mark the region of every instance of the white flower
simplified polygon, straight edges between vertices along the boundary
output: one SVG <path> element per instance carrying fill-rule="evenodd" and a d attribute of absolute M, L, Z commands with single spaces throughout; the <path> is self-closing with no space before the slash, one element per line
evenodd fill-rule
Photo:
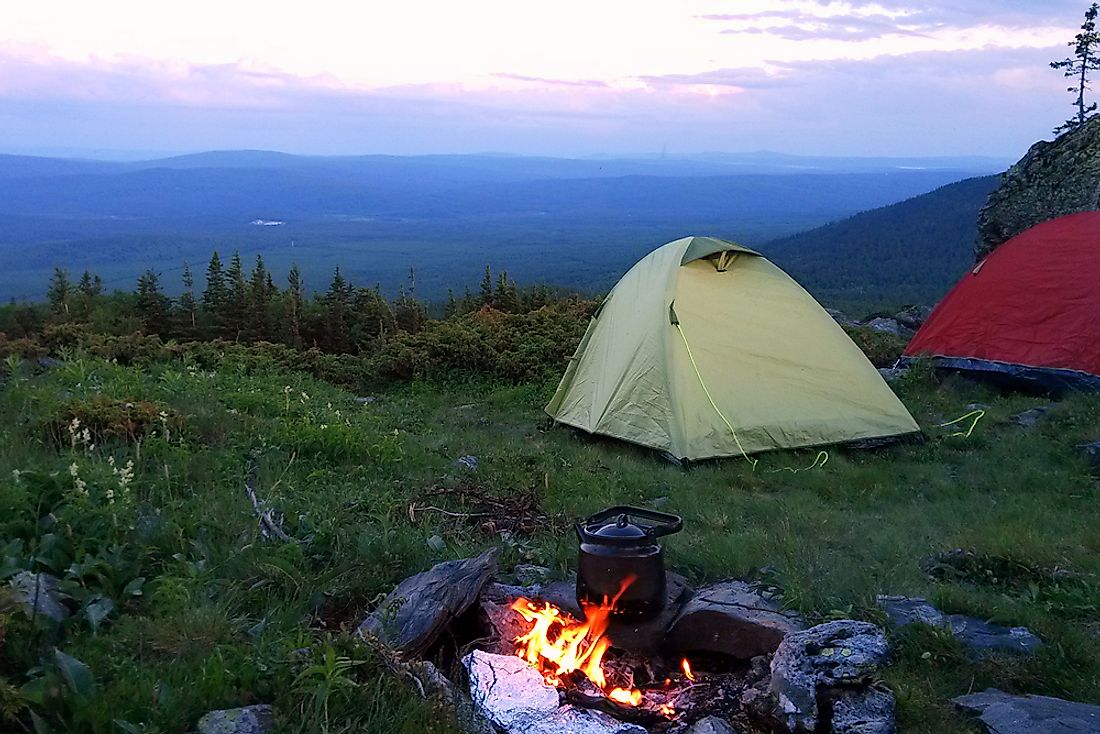
<path fill-rule="evenodd" d="M 21 471 L 18 469 L 14 469 L 12 472 L 13 480 L 18 483 L 21 478 Z"/>
<path fill-rule="evenodd" d="M 69 467 L 69 472 L 71 476 L 75 478 L 78 477 L 78 470 L 79 470 L 77 462 L 72 462 Z"/>

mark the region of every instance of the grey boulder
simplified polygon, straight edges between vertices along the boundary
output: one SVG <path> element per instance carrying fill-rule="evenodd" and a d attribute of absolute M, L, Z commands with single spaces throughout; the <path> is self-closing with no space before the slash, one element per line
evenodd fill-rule
<path fill-rule="evenodd" d="M 1074 702 L 1043 696 L 1017 696 L 1006 694 L 994 688 L 982 692 L 958 697 L 952 701 L 962 709 L 976 713 L 990 734 L 1096 734 L 1100 731 L 1100 706 Z"/>
<path fill-rule="evenodd" d="M 831 707 L 830 734 L 896 734 L 895 702 L 894 693 L 884 686 L 873 686 L 835 689 L 829 696 Z"/>
<path fill-rule="evenodd" d="M 888 645 L 883 631 L 873 624 L 852 620 L 838 620 L 788 634 L 776 650 L 770 666 L 771 674 L 768 690 L 773 715 L 790 731 L 812 732 L 817 728 L 820 714 L 818 704 L 819 696 L 829 688 L 864 685 L 870 682 L 878 668 L 888 661 Z"/>
<path fill-rule="evenodd" d="M 722 582 L 700 589 L 683 606 L 679 614 L 672 622 L 666 637 L 666 644 L 678 650 L 717 652 L 743 659 L 774 652 L 788 634 L 804 629 L 805 625 L 797 614 L 784 611 L 779 603 L 759 592 L 746 582 L 733 580 Z"/>
<path fill-rule="evenodd" d="M 975 617 L 959 614 L 946 615 L 925 599 L 918 597 L 892 596 L 878 596 L 878 603 L 884 609 L 891 624 L 899 628 L 917 623 L 949 629 L 954 637 L 967 647 L 972 654 L 981 655 L 992 652 L 1029 653 L 1042 645 L 1042 641 L 1026 627 L 1007 627 L 990 623 Z"/>
<path fill-rule="evenodd" d="M 491 576 L 496 572 L 498 551 L 494 548 L 474 558 L 439 563 L 428 570 L 405 579 L 358 628 L 359 635 L 371 634 L 403 657 L 415 657 L 424 652 L 450 624 L 454 619 L 462 615 L 476 600 Z"/>
<path fill-rule="evenodd" d="M 212 711 L 202 716 L 197 723 L 197 731 L 201 734 L 268 734 L 273 731 L 273 710 L 271 705 L 261 704 L 232 709 Z"/>

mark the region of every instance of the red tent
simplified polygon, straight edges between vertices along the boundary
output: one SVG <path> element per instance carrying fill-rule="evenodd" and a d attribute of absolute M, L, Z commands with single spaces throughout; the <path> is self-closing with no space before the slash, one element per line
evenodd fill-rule
<path fill-rule="evenodd" d="M 1011 377 L 1047 388 L 1100 389 L 1100 211 L 1068 215 L 1035 226 L 1002 244 L 956 284 L 912 339 L 904 353 L 905 357 L 932 356 L 938 367 Z"/>

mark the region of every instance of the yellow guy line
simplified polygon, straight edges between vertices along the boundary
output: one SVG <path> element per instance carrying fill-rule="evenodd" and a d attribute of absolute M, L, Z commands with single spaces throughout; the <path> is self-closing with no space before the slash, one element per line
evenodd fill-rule
<path fill-rule="evenodd" d="M 966 438 L 970 437 L 977 424 L 985 416 L 986 411 L 982 409 L 978 409 L 967 413 L 951 421 L 939 424 L 938 427 L 945 427 L 956 424 L 964 420 L 973 416 L 974 420 L 966 431 L 957 431 L 948 435 L 948 437 L 956 437 L 960 436 Z"/>

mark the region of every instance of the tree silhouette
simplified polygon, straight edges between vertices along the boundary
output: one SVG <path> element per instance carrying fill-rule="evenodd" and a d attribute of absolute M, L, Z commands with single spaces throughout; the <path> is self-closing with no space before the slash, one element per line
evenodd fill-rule
<path fill-rule="evenodd" d="M 1081 31 L 1067 45 L 1074 49 L 1072 56 L 1060 61 L 1050 62 L 1051 68 L 1064 70 L 1064 77 L 1075 79 L 1074 85 L 1067 87 L 1067 91 L 1076 95 L 1074 103 L 1078 113 L 1053 130 L 1056 134 L 1080 127 L 1097 108 L 1097 102 L 1085 105 L 1085 93 L 1088 89 L 1088 73 L 1100 68 L 1100 57 L 1095 52 L 1100 43 L 1100 35 L 1096 30 L 1096 19 L 1100 10 L 1100 5 L 1094 2 L 1085 12 L 1085 21 L 1081 27 Z"/>
<path fill-rule="evenodd" d="M 138 279 L 137 299 L 136 303 L 139 316 L 146 331 L 155 334 L 163 334 L 167 332 L 170 300 L 160 291 L 159 274 L 151 270 L 147 270 Z"/>

